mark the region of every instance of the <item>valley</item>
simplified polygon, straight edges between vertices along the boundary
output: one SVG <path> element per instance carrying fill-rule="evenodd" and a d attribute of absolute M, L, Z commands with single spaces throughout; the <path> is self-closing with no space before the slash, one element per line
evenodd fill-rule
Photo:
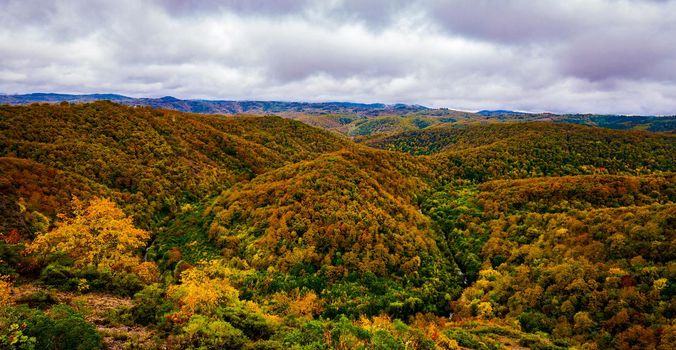
<path fill-rule="evenodd" d="M 228 348 L 233 349 L 463 349 L 668 348 L 676 342 L 674 269 L 676 233 L 676 136 L 671 132 L 620 130 L 539 120 L 480 122 L 471 114 L 448 111 L 446 123 L 437 116 L 417 117 L 418 109 L 396 116 L 354 116 L 366 122 L 343 119 L 339 113 L 313 114 L 305 110 L 290 118 L 261 113 L 228 115 L 199 114 L 106 101 L 0 106 L 0 300 L 0 345 L 49 348 L 63 327 L 74 329 L 60 340 L 87 350 L 110 346 L 132 349 Z M 104 316 L 97 312 L 98 300 L 122 300 Z M 382 120 L 394 120 L 393 127 L 379 127 Z M 435 119 L 422 129 L 417 120 Z M 348 105 L 340 108 L 372 108 Z"/>

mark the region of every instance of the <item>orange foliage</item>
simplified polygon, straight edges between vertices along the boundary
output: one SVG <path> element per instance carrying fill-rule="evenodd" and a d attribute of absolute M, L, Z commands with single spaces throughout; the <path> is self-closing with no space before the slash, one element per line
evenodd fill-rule
<path fill-rule="evenodd" d="M 21 238 L 17 230 L 16 229 L 12 229 L 6 234 L 0 235 L 5 242 L 5 243 L 10 244 L 16 244 L 20 242 Z"/>
<path fill-rule="evenodd" d="M 8 276 L 6 276 L 0 275 L 0 305 L 5 305 L 9 304 L 11 300 L 12 290 L 12 285 L 10 281 Z"/>

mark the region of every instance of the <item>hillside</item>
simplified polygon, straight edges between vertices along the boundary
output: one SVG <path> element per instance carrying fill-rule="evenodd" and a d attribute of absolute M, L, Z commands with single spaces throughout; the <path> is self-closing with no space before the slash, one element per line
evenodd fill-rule
<path fill-rule="evenodd" d="M 641 132 L 637 131 L 625 132 L 567 124 L 535 122 L 479 125 L 472 125 L 464 127 L 442 127 L 419 131 L 402 133 L 387 137 L 375 137 L 365 140 L 365 144 L 384 149 L 401 151 L 417 155 L 432 155 L 430 161 L 435 162 L 444 174 L 479 181 L 498 178 L 518 178 L 544 176 L 579 175 L 598 173 L 621 174 L 649 173 L 653 171 L 671 171 L 676 160 L 676 139 L 673 134 Z"/>
<path fill-rule="evenodd" d="M 113 196 L 142 225 L 146 227 L 169 213 L 176 212 L 182 204 L 199 201 L 238 182 L 286 164 L 312 158 L 324 152 L 335 151 L 345 146 L 345 141 L 326 132 L 309 127 L 304 124 L 276 117 L 242 116 L 235 118 L 177 113 L 173 111 L 125 107 L 107 102 L 97 102 L 90 104 L 35 105 L 27 107 L 0 106 L 0 156 L 4 157 L 3 165 L 18 161 L 25 170 L 12 166 L 2 173 L 10 196 L 16 200 L 19 196 L 28 200 L 28 209 L 55 214 L 54 209 L 63 209 L 63 200 L 77 194 L 86 199 L 94 195 Z M 28 187 L 32 184 L 21 184 L 25 179 L 13 171 L 30 172 L 37 182 L 58 182 L 60 191 L 71 193 L 66 198 L 43 186 Z M 60 196 L 60 207 L 44 201 L 43 197 Z M 81 182 L 92 182 L 98 190 L 82 190 Z M 31 164 L 14 158 L 37 162 L 35 169 L 31 169 Z"/>
<path fill-rule="evenodd" d="M 459 265 L 473 282 L 452 305 L 457 317 L 481 317 L 518 320 L 522 330 L 532 332 L 541 331 L 552 335 L 562 347 L 584 344 L 607 348 L 646 348 L 661 342 L 667 349 L 672 339 L 665 335 L 673 331 L 673 275 L 669 269 L 674 259 L 674 192 L 676 188 L 673 175 L 644 177 L 595 175 L 583 176 L 490 181 L 477 186 L 469 183 L 457 183 L 430 195 L 422 204 L 423 212 L 433 218 L 442 232 L 446 233 Z"/>
<path fill-rule="evenodd" d="M 394 128 L 380 135 L 365 131 L 360 143 L 301 122 L 273 116 L 195 114 L 104 102 L 0 106 L 0 302 L 0 348 L 14 338 L 18 348 L 60 348 L 72 343 L 93 350 L 112 343 L 120 348 L 175 349 L 487 349 L 644 348 L 667 349 L 674 340 L 674 280 L 676 135 L 643 131 L 619 131 L 579 125 L 545 122 L 435 124 L 421 130 Z M 352 124 L 334 114 L 320 118 L 327 129 Z M 120 300 L 119 308 L 105 305 L 106 315 L 96 308 L 106 300 Z M 418 115 L 401 118 L 411 123 Z"/>
<path fill-rule="evenodd" d="M 539 121 L 578 124 L 623 130 L 644 130 L 658 132 L 674 132 L 676 128 L 676 116 L 642 116 L 579 114 L 532 113 L 501 110 L 484 110 L 475 113 L 444 108 L 431 108 L 419 105 L 339 102 L 321 102 L 245 101 L 180 99 L 169 96 L 158 98 L 136 98 L 114 94 L 97 94 L 79 95 L 48 93 L 33 93 L 21 95 L 0 95 L 0 104 L 23 105 L 34 103 L 84 103 L 107 100 L 130 106 L 146 106 L 192 113 L 211 114 L 245 114 L 264 115 L 273 114 L 288 118 L 302 121 L 310 125 L 338 132 L 353 137 L 357 137 L 384 134 L 389 135 L 401 132 L 423 129 L 445 124 L 463 125 L 469 123 L 531 122 Z"/>

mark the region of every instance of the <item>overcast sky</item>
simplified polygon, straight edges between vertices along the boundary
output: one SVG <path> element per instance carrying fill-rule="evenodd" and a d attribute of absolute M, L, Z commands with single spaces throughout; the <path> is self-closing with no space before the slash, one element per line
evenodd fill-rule
<path fill-rule="evenodd" d="M 170 95 L 183 98 L 406 103 L 469 110 L 499 108 L 532 111 L 614 113 L 633 114 L 676 114 L 676 1 L 642 0 L 469 0 L 465 1 L 359 0 L 294 1 L 290 0 L 172 0 L 160 1 L 122 0 L 108 1 L 86 0 L 0 0 L 0 93 L 54 92 L 75 93 L 113 92 L 137 97 Z"/>

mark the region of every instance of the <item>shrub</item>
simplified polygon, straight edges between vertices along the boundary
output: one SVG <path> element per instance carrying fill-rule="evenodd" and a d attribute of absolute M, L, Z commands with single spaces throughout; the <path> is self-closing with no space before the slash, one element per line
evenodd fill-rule
<path fill-rule="evenodd" d="M 160 284 L 152 284 L 135 294 L 134 299 L 134 305 L 131 311 L 132 317 L 135 323 L 146 325 L 157 323 L 159 320 L 163 319 L 162 316 L 172 310 L 172 305 L 165 300 L 165 295 L 164 290 Z"/>
<path fill-rule="evenodd" d="M 45 309 L 59 302 L 51 293 L 41 290 L 40 290 L 31 294 L 20 297 L 16 301 L 17 304 L 25 304 L 32 308 Z"/>
<path fill-rule="evenodd" d="M 275 325 L 259 314 L 253 312 L 241 307 L 226 307 L 222 308 L 219 308 L 216 313 L 219 318 L 224 320 L 241 330 L 250 338 L 255 339 L 267 339 L 275 333 Z"/>
<path fill-rule="evenodd" d="M 36 349 L 65 350 L 85 350 L 100 349 L 102 345 L 101 337 L 92 325 L 86 322 L 83 317 L 68 306 L 61 304 L 53 307 L 49 315 L 39 310 L 31 309 L 24 305 L 16 307 L 7 307 L 0 309 L 0 343 L 3 349 L 32 349 L 34 344 Z M 2 342 L 17 335 L 19 340 L 19 345 L 15 344 L 8 347 Z"/>
<path fill-rule="evenodd" d="M 248 340 L 244 334 L 229 323 L 225 321 L 217 320 L 211 320 L 206 317 L 199 315 L 192 316 L 188 323 L 183 329 L 184 333 L 180 340 L 180 347 L 187 349 L 241 349 Z"/>
<path fill-rule="evenodd" d="M 77 289 L 79 281 L 71 267 L 65 266 L 54 261 L 45 267 L 40 274 L 40 281 L 47 285 L 56 287 L 63 290 L 68 290 L 72 291 Z"/>
<path fill-rule="evenodd" d="M 82 315 L 78 314 L 71 308 L 65 305 L 56 305 L 50 312 L 51 318 L 43 313 L 38 313 L 31 319 L 27 323 L 27 334 L 35 337 L 37 341 L 37 348 L 42 349 L 49 349 L 60 350 L 75 349 L 79 350 L 100 349 L 102 346 L 102 340 L 100 335 L 96 331 L 94 326 L 85 321 Z"/>

